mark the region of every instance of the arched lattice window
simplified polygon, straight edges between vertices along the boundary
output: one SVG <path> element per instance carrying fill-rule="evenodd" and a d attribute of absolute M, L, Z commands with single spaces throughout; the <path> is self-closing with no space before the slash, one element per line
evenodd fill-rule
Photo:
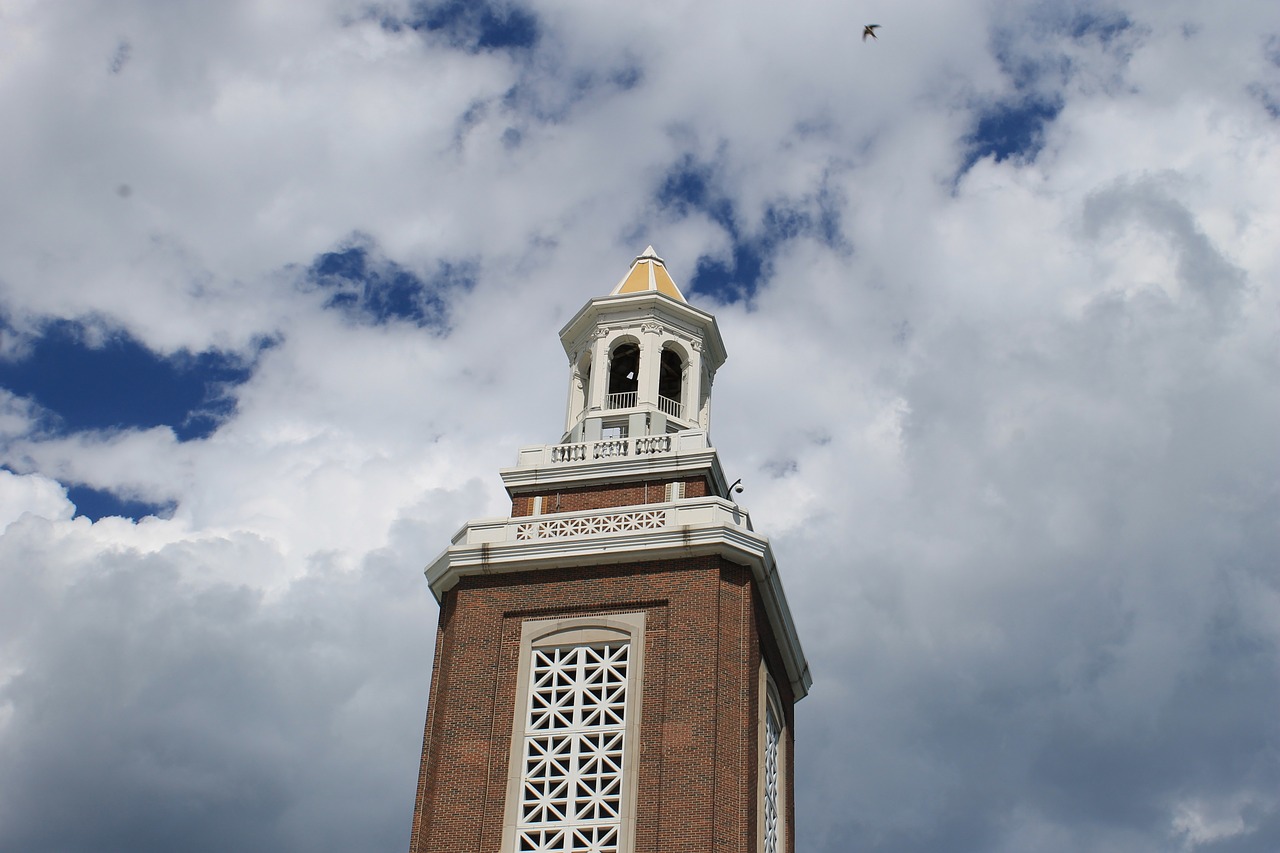
<path fill-rule="evenodd" d="M 766 704 L 765 723 L 764 784 L 763 799 L 764 835 L 764 853 L 778 853 L 781 827 L 779 802 L 780 796 L 779 761 L 782 730 L 771 702 Z"/>
<path fill-rule="evenodd" d="M 761 689 L 761 723 L 760 730 L 759 791 L 760 801 L 758 829 L 760 836 L 759 850 L 763 853 L 785 853 L 788 836 L 786 822 L 787 762 L 788 761 L 785 717 L 780 699 L 771 678 L 762 666 Z"/>
<path fill-rule="evenodd" d="M 625 853 L 632 845 L 625 835 L 634 797 L 633 743 L 637 732 L 642 613 L 618 616 L 525 622 L 520 675 L 521 694 L 513 739 L 512 786 L 509 790 L 509 808 L 515 821 L 504 849 L 522 853 Z"/>

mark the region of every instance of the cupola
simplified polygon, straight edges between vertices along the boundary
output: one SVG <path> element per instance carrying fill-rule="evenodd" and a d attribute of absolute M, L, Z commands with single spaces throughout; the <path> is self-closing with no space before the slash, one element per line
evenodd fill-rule
<path fill-rule="evenodd" d="M 689 305 L 652 245 L 634 260 L 628 272 L 607 296 L 594 298 L 561 330 L 560 337 L 570 364 L 570 384 L 564 442 L 574 442 L 673 433 L 692 429 L 709 430 L 711 386 L 715 373 L 727 357 L 714 316 Z"/>

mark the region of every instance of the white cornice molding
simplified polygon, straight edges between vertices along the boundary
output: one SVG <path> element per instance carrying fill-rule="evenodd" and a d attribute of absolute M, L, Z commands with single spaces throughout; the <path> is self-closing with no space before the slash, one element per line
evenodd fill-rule
<path fill-rule="evenodd" d="M 449 547 L 425 571 L 430 588 L 439 602 L 463 577 L 587 566 L 605 566 L 647 561 L 717 555 L 733 563 L 748 567 L 756 580 L 767 617 L 778 643 L 796 700 L 806 695 L 812 682 L 768 540 L 751 531 L 748 513 L 728 501 L 715 497 L 584 512 L 471 521 L 460 530 Z M 553 523 L 585 523 L 602 517 L 665 513 L 662 527 L 559 537 L 520 539 L 522 526 Z"/>
<path fill-rule="evenodd" d="M 536 486 L 559 485 L 587 485 L 603 482 L 619 482 L 708 473 L 720 489 L 724 489 L 723 476 L 715 450 L 709 450 L 661 456 L 602 459 L 576 463 L 565 463 L 555 466 L 539 466 L 504 468 L 499 473 L 509 493 Z"/>
<path fill-rule="evenodd" d="M 570 445 L 533 445 L 520 448 L 517 465 L 498 471 L 509 494 L 539 486 L 570 485 L 585 485 L 613 481 L 619 482 L 701 474 L 708 474 L 716 494 L 723 495 L 727 485 L 717 453 L 708 443 L 705 432 L 691 430 L 663 436 L 643 436 L 627 439 L 609 439 Z M 627 442 L 628 455 L 596 457 L 595 449 L 599 446 L 615 446 Z M 669 450 L 637 453 L 636 444 L 651 444 L 665 440 L 671 445 Z M 564 453 L 572 448 L 585 458 L 578 460 L 553 461 L 556 451 Z"/>
<path fill-rule="evenodd" d="M 702 339 L 716 368 L 725 361 L 727 354 L 715 317 L 711 314 L 657 292 L 650 291 L 592 298 L 560 331 L 560 338 L 567 354 L 578 351 L 596 328 L 609 329 L 636 324 L 646 317 L 661 316 L 673 330 L 680 328 L 689 336 Z"/>

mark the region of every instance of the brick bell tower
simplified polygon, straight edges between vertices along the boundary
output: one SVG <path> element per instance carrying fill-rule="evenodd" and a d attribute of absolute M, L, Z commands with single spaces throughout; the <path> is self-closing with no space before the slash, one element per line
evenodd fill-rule
<path fill-rule="evenodd" d="M 470 520 L 425 572 L 441 611 L 410 848 L 412 853 L 787 853 L 794 850 L 793 707 L 812 683 L 768 541 L 755 532 L 748 513 L 734 503 L 709 433 L 711 379 L 727 357 L 715 318 L 689 305 L 651 246 L 608 296 L 592 299 L 559 333 L 571 365 L 566 427 L 561 443 L 520 448 L 517 464 L 500 472 L 513 504 L 510 518 Z"/>

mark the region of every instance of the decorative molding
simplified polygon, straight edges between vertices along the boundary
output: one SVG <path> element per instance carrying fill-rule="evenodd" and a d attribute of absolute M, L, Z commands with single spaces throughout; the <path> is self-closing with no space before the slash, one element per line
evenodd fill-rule
<path fill-rule="evenodd" d="M 464 576 L 541 570 L 717 555 L 750 569 L 757 582 L 765 612 L 778 643 L 795 699 L 807 694 L 811 679 L 768 540 L 752 532 L 749 515 L 734 503 L 715 496 L 645 506 L 645 511 L 664 513 L 662 526 L 550 538 L 521 539 L 517 531 L 531 518 L 475 520 L 463 527 L 453 539 L 453 544 L 425 570 L 433 594 L 439 602 Z M 618 514 L 616 510 L 549 514 L 538 517 L 538 523 Z"/>
<path fill-rule="evenodd" d="M 657 529 L 666 524 L 666 513 L 662 511 L 649 511 L 641 510 L 580 517 L 536 521 L 519 524 L 516 531 L 517 540 L 547 539 Z"/>
<path fill-rule="evenodd" d="M 509 493 L 534 488 L 553 488 L 558 485 L 589 485 L 593 483 L 703 475 L 711 478 L 713 490 L 721 494 L 727 484 L 715 450 L 709 446 L 705 432 L 697 430 L 686 430 L 675 433 L 552 445 L 537 445 L 521 447 L 516 467 L 500 469 L 500 474 Z M 597 445 L 613 445 L 619 442 L 627 443 L 627 452 L 608 455 L 603 451 L 597 455 Z"/>

